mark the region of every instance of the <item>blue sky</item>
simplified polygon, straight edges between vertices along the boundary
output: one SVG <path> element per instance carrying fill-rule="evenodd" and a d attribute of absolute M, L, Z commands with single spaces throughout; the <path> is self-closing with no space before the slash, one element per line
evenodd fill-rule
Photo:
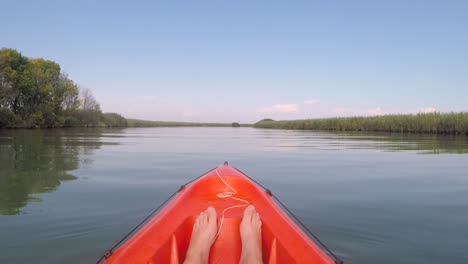
<path fill-rule="evenodd" d="M 419 111 L 468 111 L 468 1 L 256 1 L 252 0 L 224 1 L 218 0 L 176 1 L 5 1 L 1 2 L 0 31 L 0 47 L 14 48 L 30 57 L 41 57 L 57 61 L 73 80 L 82 87 L 92 89 L 105 112 L 118 112 L 128 117 L 158 120 L 230 122 L 254 122 L 262 118 L 289 119 L 396 113 L 415 113 Z"/>

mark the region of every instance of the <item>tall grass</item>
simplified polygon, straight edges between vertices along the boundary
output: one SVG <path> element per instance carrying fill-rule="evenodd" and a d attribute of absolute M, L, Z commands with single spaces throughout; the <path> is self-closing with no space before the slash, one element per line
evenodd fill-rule
<path fill-rule="evenodd" d="M 282 121 L 276 121 L 268 119 L 260 121 L 254 124 L 254 127 L 259 128 L 286 129 L 326 130 L 345 131 L 364 131 L 387 132 L 412 133 L 445 134 L 464 135 L 468 135 L 468 112 L 461 112 L 459 113 L 433 113 L 410 115 L 390 115 L 367 117 L 353 117 L 314 119 Z"/>

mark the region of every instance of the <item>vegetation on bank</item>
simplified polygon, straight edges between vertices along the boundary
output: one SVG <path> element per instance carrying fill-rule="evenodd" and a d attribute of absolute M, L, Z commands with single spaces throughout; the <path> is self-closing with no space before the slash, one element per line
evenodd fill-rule
<path fill-rule="evenodd" d="M 183 122 L 161 121 L 151 121 L 135 119 L 127 119 L 128 125 L 130 127 L 229 127 L 246 126 L 250 126 L 252 125 L 233 123 L 205 123 L 187 122 Z"/>
<path fill-rule="evenodd" d="M 333 118 L 281 121 L 275 121 L 271 119 L 264 119 L 254 124 L 254 128 L 289 129 L 320 130 L 347 131 L 364 131 L 387 132 L 410 133 L 445 134 L 462 135 L 468 135 L 468 113 L 462 112 L 460 113 L 433 113 L 401 115 L 390 115 L 366 117 L 353 117 Z"/>
<path fill-rule="evenodd" d="M 121 115 L 113 113 L 103 114 L 98 103 L 90 90 L 86 89 L 79 89 L 78 85 L 68 78 L 67 74 L 61 71 L 60 65 L 53 61 L 40 58 L 29 58 L 24 56 L 16 50 L 3 48 L 0 52 L 0 128 L 44 128 L 67 127 L 102 127 L 127 126 L 126 120 Z"/>

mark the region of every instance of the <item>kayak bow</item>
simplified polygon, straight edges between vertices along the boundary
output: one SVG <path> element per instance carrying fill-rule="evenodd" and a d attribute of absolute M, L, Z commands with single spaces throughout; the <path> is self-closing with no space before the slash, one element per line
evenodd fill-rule
<path fill-rule="evenodd" d="M 181 188 L 175 196 L 149 221 L 136 233 L 114 252 L 106 256 L 105 264 L 130 263 L 169 263 L 173 264 L 183 262 L 190 240 L 193 223 L 200 212 L 211 206 L 217 210 L 219 232 L 210 252 L 209 263 L 239 263 L 241 251 L 241 244 L 239 227 L 245 207 L 249 204 L 254 205 L 262 220 L 262 246 L 264 263 L 300 263 L 335 264 L 334 260 L 322 251 L 320 247 L 309 238 L 306 234 L 283 210 L 276 202 L 269 191 L 264 189 L 238 170 L 226 164 L 214 169 Z"/>

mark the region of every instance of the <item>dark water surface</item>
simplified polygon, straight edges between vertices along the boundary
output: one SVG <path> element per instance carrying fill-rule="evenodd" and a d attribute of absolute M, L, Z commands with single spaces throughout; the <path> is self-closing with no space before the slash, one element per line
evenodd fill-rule
<path fill-rule="evenodd" d="M 14 130 L 0 131 L 0 263 L 93 263 L 109 248 L 182 184 L 227 160 L 233 165 L 268 187 L 346 263 L 364 264 L 417 263 L 468 263 L 468 140 L 463 137 L 448 137 L 268 130 L 249 128 L 139 128 L 116 130 Z"/>

